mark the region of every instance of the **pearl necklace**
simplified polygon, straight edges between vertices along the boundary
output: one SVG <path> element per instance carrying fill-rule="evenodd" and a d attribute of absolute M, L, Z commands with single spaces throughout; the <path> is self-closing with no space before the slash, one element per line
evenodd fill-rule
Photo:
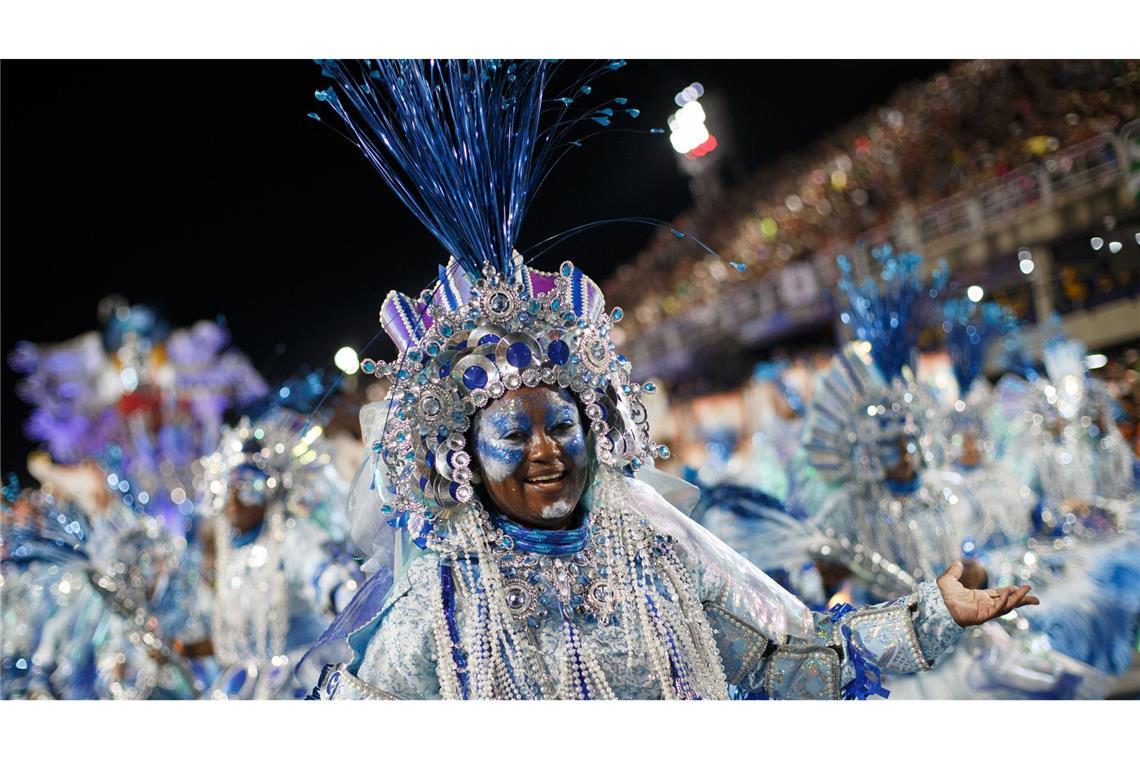
<path fill-rule="evenodd" d="M 431 545 L 442 557 L 440 605 L 434 619 L 435 640 L 440 653 L 437 669 L 444 698 L 512 698 L 615 699 L 592 643 L 581 638 L 580 623 L 617 626 L 625 635 L 628 668 L 647 663 L 665 698 L 724 698 L 727 686 L 710 625 L 697 598 L 692 574 L 679 557 L 675 540 L 654 530 L 648 522 L 620 505 L 634 499 L 622 475 L 604 470 L 595 482 L 595 506 L 575 531 L 533 531 L 495 519 L 482 507 L 471 508 L 452 519 L 449 534 L 433 534 Z M 562 652 L 557 673 L 549 673 L 538 646 L 537 631 L 554 614 L 561 618 Z M 466 600 L 467 624 L 461 633 L 454 618 L 454 598 L 447 595 L 452 583 Z M 541 553 L 527 544 L 530 537 L 548 546 Z"/>

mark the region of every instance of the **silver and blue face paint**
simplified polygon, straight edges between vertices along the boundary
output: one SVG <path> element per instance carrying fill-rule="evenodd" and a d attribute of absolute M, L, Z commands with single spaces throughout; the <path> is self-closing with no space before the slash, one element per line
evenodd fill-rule
<path fill-rule="evenodd" d="M 538 527 L 549 527 L 568 518 L 576 507 L 584 487 L 588 461 L 586 435 L 577 404 L 568 391 L 545 387 L 520 389 L 511 392 L 479 413 L 475 428 L 475 457 L 488 491 L 501 511 L 520 522 Z"/>
<path fill-rule="evenodd" d="M 521 400 L 516 398 L 509 401 L 500 400 L 480 413 L 476 429 L 476 449 L 480 466 L 485 477 L 491 482 L 504 480 L 516 470 L 525 453 L 525 448 L 533 433 L 533 421 L 522 405 Z"/>

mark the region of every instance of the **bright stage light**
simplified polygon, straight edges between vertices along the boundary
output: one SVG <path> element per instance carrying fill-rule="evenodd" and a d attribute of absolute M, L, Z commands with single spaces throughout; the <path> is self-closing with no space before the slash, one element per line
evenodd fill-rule
<path fill-rule="evenodd" d="M 1086 357 L 1086 362 L 1089 369 L 1097 369 L 1102 368 L 1107 365 L 1107 357 L 1103 354 L 1091 354 Z"/>
<path fill-rule="evenodd" d="M 1100 237 L 1092 237 L 1090 240 L 1090 246 L 1094 251 L 1098 251 L 1102 248 L 1104 244 L 1104 240 Z"/>
<path fill-rule="evenodd" d="M 1119 252 L 1123 248 L 1123 244 L 1117 241 L 1113 241 L 1108 244 L 1110 253 L 1114 254 Z"/>
<path fill-rule="evenodd" d="M 967 296 L 970 301 L 977 303 L 981 301 L 984 296 L 984 292 L 983 288 L 977 285 L 972 285 L 967 290 Z"/>
<path fill-rule="evenodd" d="M 359 368 L 359 363 L 358 356 L 354 349 L 346 346 L 339 349 L 334 356 L 334 363 L 344 373 L 350 375 L 355 374 Z"/>
<path fill-rule="evenodd" d="M 1032 273 L 1035 269 L 1035 265 L 1032 259 L 1024 259 L 1019 262 L 1019 266 L 1020 270 L 1023 274 L 1028 275 Z"/>
<path fill-rule="evenodd" d="M 704 92 L 698 83 L 695 83 L 677 96 L 676 101 L 681 107 L 666 120 L 671 131 L 670 141 L 675 151 L 690 158 L 703 156 L 716 148 L 716 140 L 710 134 L 705 123 L 706 119 L 705 111 L 697 99 Z"/>

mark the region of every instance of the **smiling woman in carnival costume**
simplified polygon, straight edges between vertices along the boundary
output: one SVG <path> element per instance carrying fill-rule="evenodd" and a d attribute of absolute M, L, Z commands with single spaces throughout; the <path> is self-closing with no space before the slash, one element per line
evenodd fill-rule
<path fill-rule="evenodd" d="M 608 125 L 617 114 L 637 115 L 620 97 L 595 109 L 577 105 L 597 74 L 622 65 L 614 61 L 582 77 L 557 99 L 544 97 L 556 65 L 546 62 L 324 62 L 332 87 L 317 94 L 343 119 L 360 148 L 453 257 L 418 299 L 391 292 L 381 309 L 381 321 L 400 353 L 394 363 L 362 362 L 363 370 L 392 380 L 390 399 L 362 412 L 362 429 L 373 456 L 364 466 L 352 502 L 355 541 L 369 554 L 371 577 L 302 663 L 302 673 L 321 675 L 313 695 L 322 698 L 581 699 L 618 698 L 726 698 L 730 687 L 770 697 L 862 697 L 879 692 L 880 672 L 924 669 L 959 636 L 962 628 L 1034 601 L 1026 587 L 970 592 L 957 581 L 960 566 L 907 597 L 874 609 L 839 608 L 817 615 L 667 501 L 687 492 L 651 468 L 652 459 L 669 453 L 651 441 L 642 396 L 654 390 L 631 381 L 631 367 L 608 336 L 621 309 L 607 313 L 599 288 L 569 261 L 551 273 L 527 267 L 514 250 L 520 223 L 532 193 L 562 153 L 580 143 L 569 134 L 582 125 Z"/>
<path fill-rule="evenodd" d="M 217 451 L 202 460 L 208 493 L 199 510 L 210 520 L 203 532 L 204 575 L 209 585 L 200 596 L 203 608 L 210 611 L 206 638 L 179 641 L 179 651 L 199 657 L 213 656 L 221 670 L 208 693 L 212 698 L 239 699 L 294 698 L 298 688 L 292 672 L 300 657 L 350 599 L 363 578 L 344 546 L 347 530 L 341 505 L 347 499 L 347 487 L 336 471 L 320 419 L 309 414 L 328 389 L 320 373 L 309 373 L 286 383 L 249 408 L 236 424 L 224 427 Z"/>

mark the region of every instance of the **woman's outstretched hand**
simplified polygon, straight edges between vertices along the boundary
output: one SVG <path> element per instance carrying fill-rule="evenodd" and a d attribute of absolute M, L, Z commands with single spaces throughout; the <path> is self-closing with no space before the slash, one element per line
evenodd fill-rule
<path fill-rule="evenodd" d="M 949 612 L 957 624 L 964 627 L 981 624 L 1005 614 L 1012 610 L 1022 606 L 1039 604 L 1039 598 L 1029 595 L 1030 585 L 1015 587 L 1011 586 L 994 589 L 968 589 L 960 582 L 964 567 L 962 561 L 955 561 L 936 581 Z"/>

